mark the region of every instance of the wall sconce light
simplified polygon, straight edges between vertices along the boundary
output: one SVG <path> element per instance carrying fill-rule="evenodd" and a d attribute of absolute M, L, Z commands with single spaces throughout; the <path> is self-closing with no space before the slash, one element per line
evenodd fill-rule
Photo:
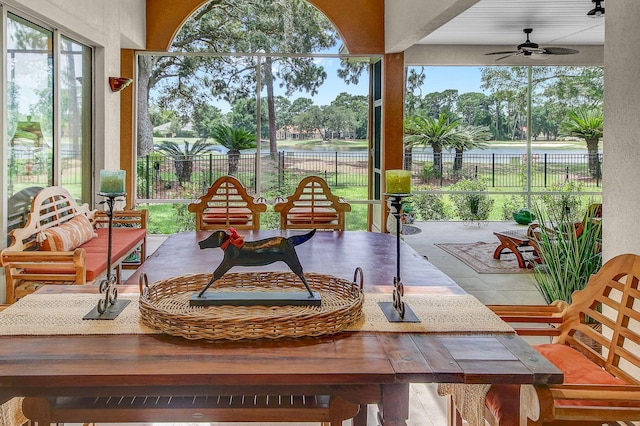
<path fill-rule="evenodd" d="M 114 92 L 118 92 L 122 90 L 133 82 L 133 79 L 121 77 L 109 77 L 109 85 L 112 91 Z"/>
<path fill-rule="evenodd" d="M 605 14 L 605 8 L 601 6 L 601 3 L 605 1 L 603 0 L 592 0 L 592 3 L 595 3 L 595 7 L 587 13 L 587 15 L 594 18 L 603 17 Z"/>

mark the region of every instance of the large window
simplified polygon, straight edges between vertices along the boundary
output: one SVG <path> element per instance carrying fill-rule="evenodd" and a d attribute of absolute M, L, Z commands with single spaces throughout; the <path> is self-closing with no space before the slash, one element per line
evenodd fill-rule
<path fill-rule="evenodd" d="M 29 201 L 39 188 L 54 185 L 64 186 L 79 202 L 91 202 L 91 177 L 92 117 L 91 105 L 92 87 L 92 49 L 87 46 L 17 15 L 7 12 L 5 29 L 6 47 L 6 80 L 7 106 L 6 111 L 7 133 L 6 137 L 7 167 L 5 171 L 9 200 L 8 205 L 8 229 L 21 225 L 20 220 Z"/>

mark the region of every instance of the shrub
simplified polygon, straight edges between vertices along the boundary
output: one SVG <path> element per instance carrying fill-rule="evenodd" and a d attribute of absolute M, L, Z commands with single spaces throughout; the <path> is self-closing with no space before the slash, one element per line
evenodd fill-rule
<path fill-rule="evenodd" d="M 517 211 L 521 209 L 525 205 L 525 201 L 524 196 L 518 195 L 512 195 L 504 200 L 501 209 L 502 216 L 500 217 L 504 220 L 513 220 L 512 213 Z"/>
<path fill-rule="evenodd" d="M 581 194 L 584 189 L 584 184 L 580 182 L 570 181 L 566 181 L 565 183 L 553 185 L 549 190 L 550 194 L 546 194 L 542 195 L 542 199 L 548 213 L 546 217 L 550 220 L 558 222 L 576 222 L 581 220 L 582 210 Z"/>
<path fill-rule="evenodd" d="M 423 166 L 419 176 L 424 182 L 428 182 L 438 177 L 435 171 L 432 163 L 425 163 Z"/>
<path fill-rule="evenodd" d="M 451 215 L 448 211 L 442 195 L 434 194 L 416 194 L 410 198 L 412 198 L 413 203 L 417 216 L 417 220 L 443 220 L 450 219 Z"/>
<path fill-rule="evenodd" d="M 494 201 L 486 194 L 487 187 L 485 182 L 478 180 L 474 180 L 464 179 L 451 186 L 450 190 L 460 192 L 450 196 L 455 208 L 457 216 L 464 221 L 484 221 L 488 220 Z"/>

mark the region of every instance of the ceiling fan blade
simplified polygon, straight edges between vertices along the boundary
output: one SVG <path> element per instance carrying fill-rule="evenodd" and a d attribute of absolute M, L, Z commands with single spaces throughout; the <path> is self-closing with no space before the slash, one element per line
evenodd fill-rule
<path fill-rule="evenodd" d="M 515 54 L 519 52 L 520 51 L 498 51 L 500 52 L 495 52 L 487 53 L 484 55 L 488 55 L 509 54 Z"/>
<path fill-rule="evenodd" d="M 545 47 L 541 53 L 553 55 L 564 55 L 575 54 L 579 53 L 579 51 L 574 49 L 558 47 Z"/>
<path fill-rule="evenodd" d="M 496 61 L 499 61 L 512 56 L 521 55 L 524 53 L 522 52 L 519 51 L 515 52 L 510 52 L 510 54 L 497 58 Z"/>

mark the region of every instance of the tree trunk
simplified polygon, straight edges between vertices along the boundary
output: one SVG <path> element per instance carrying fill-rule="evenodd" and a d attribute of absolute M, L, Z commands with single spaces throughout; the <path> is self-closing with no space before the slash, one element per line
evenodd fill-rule
<path fill-rule="evenodd" d="M 591 177 L 595 179 L 601 177 L 600 171 L 600 167 L 598 151 L 598 144 L 599 138 L 585 138 L 586 143 L 588 152 L 588 158 L 589 170 Z"/>
<path fill-rule="evenodd" d="M 265 77 L 265 83 L 267 91 L 268 120 L 269 124 L 269 144 L 271 157 L 274 158 L 277 152 L 276 124 L 275 101 L 274 96 L 273 79 L 272 64 L 273 62 L 271 57 L 266 57 L 264 69 Z"/>
<path fill-rule="evenodd" d="M 190 182 L 193 171 L 193 161 L 191 156 L 182 156 L 174 158 L 174 162 L 176 173 L 180 186 L 181 186 L 186 182 Z"/>
<path fill-rule="evenodd" d="M 463 161 L 463 148 L 455 148 L 455 155 L 453 169 L 455 171 L 459 171 L 462 169 Z"/>
<path fill-rule="evenodd" d="M 140 55 L 138 59 L 137 106 L 138 111 L 137 122 L 137 156 L 142 158 L 154 150 L 153 139 L 153 126 L 149 114 L 148 106 L 149 100 L 149 82 L 153 60 L 151 56 Z"/>
<path fill-rule="evenodd" d="M 442 146 L 439 144 L 434 144 L 432 145 L 433 151 L 433 157 L 434 171 L 435 175 L 439 178 L 441 178 L 443 174 L 442 165 Z"/>
<path fill-rule="evenodd" d="M 230 150 L 227 152 L 228 160 L 228 174 L 231 175 L 237 175 L 238 168 L 240 155 L 240 151 L 236 149 L 232 149 L 234 150 Z"/>

